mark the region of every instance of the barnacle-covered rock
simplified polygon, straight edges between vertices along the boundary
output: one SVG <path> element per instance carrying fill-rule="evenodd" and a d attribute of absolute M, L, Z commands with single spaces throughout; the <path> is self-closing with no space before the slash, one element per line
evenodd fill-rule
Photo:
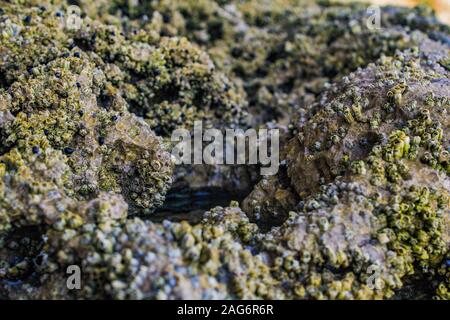
<path fill-rule="evenodd" d="M 386 141 L 392 131 L 408 122 L 415 135 L 421 136 L 411 140 L 406 148 L 415 140 L 413 150 L 417 150 L 424 137 L 433 145 L 437 144 L 434 138 L 443 135 L 442 146 L 420 156 L 425 161 L 432 162 L 439 158 L 443 160 L 448 144 L 445 134 L 448 123 L 449 72 L 441 65 L 448 55 L 448 47 L 432 41 L 420 34 L 415 34 L 416 39 L 421 39 L 423 46 L 398 53 L 392 57 L 384 57 L 366 68 L 352 73 L 333 85 L 320 96 L 310 108 L 310 119 L 306 120 L 301 110 L 293 116 L 292 125 L 295 129 L 295 137 L 284 143 L 281 152 L 281 165 L 279 174 L 267 180 L 262 180 L 244 202 L 244 210 L 254 218 L 269 221 L 278 215 L 278 222 L 285 220 L 289 211 L 296 208 L 292 203 L 319 190 L 320 185 L 333 181 L 337 176 L 345 174 L 349 170 L 364 173 L 365 167 L 352 161 L 366 158 L 376 144 Z M 432 120 L 438 121 L 435 128 L 425 134 L 423 124 Z M 415 117 L 423 113 L 422 118 Z M 402 148 L 400 141 L 398 148 Z"/>
<path fill-rule="evenodd" d="M 264 235 L 261 244 L 268 252 L 272 252 L 276 272 L 273 276 L 280 281 L 288 281 L 292 295 L 299 298 L 366 299 L 391 297 L 397 289 L 401 288 L 408 275 L 418 272 L 428 273 L 439 266 L 450 245 L 450 198 L 449 179 L 445 172 L 436 170 L 418 160 L 413 160 L 405 153 L 395 159 L 387 159 L 382 156 L 389 152 L 397 140 L 398 132 L 394 132 L 385 146 L 376 146 L 366 161 L 357 161 L 359 168 L 366 167 L 365 171 L 350 174 L 322 187 L 318 193 L 301 202 L 296 212 L 291 212 L 285 223 Z M 445 295 L 445 284 L 441 284 L 438 289 Z"/>
<path fill-rule="evenodd" d="M 176 223 L 171 222 L 155 223 L 143 221 L 138 218 L 127 219 L 128 206 L 121 196 L 101 192 L 98 198 L 87 201 L 68 201 L 69 205 L 44 226 L 32 231 L 24 229 L 5 238 L 0 249 L 0 257 L 10 262 L 12 256 L 17 263 L 2 265 L 0 269 L 0 291 L 5 298 L 52 299 L 89 298 L 142 299 L 177 299 L 280 298 L 284 296 L 271 274 L 264 255 L 259 255 L 251 249 L 258 231 L 257 226 L 250 223 L 243 212 L 234 204 L 228 208 L 215 208 L 206 213 L 203 223 L 195 226 L 186 222 Z M 74 265 L 82 269 L 82 290 L 68 290 L 65 272 L 67 268 Z M 19 245 L 27 245 L 28 251 L 20 256 Z M 37 247 L 31 251 L 30 240 Z M 24 242 L 36 232 L 36 237 Z M 8 286 L 15 281 L 15 286 Z"/>
<path fill-rule="evenodd" d="M 92 16 L 100 16 L 106 21 L 112 21 L 111 12 L 123 19 L 125 37 L 151 43 L 159 42 L 165 36 L 184 36 L 201 46 L 209 53 L 218 69 L 235 83 L 239 80 L 243 83 L 252 113 L 252 123 L 261 123 L 275 118 L 287 122 L 286 118 L 295 110 L 297 122 L 304 122 L 315 112 L 310 110 L 312 101 L 334 80 L 374 61 L 383 55 L 393 55 L 396 51 L 418 45 L 421 39 L 410 35 L 409 29 L 418 29 L 430 34 L 449 35 L 448 27 L 437 22 L 432 12 L 421 7 L 407 10 L 390 7 L 381 10 L 381 28 L 367 26 L 368 19 L 367 6 L 363 4 L 346 5 L 312 1 L 291 1 L 281 0 L 273 2 L 247 1 L 163 1 L 141 1 L 138 7 L 126 1 L 112 1 L 108 8 L 102 5 L 90 12 L 89 6 L 82 0 L 78 4 Z M 201 185 L 213 184 L 215 169 L 198 172 L 197 167 L 179 171 L 180 184 L 189 183 L 191 176 L 206 176 Z M 170 123 L 189 124 L 189 119 L 180 119 L 178 109 L 170 105 L 172 112 L 154 117 L 153 123 L 167 123 L 161 119 L 171 118 Z M 137 104 L 139 110 L 151 100 L 147 93 L 139 95 Z M 157 133 L 167 134 L 167 130 L 157 127 Z M 123 90 L 130 98 L 135 90 Z M 233 177 L 233 172 L 220 175 Z M 186 113 L 183 108 L 181 117 L 187 117 Z M 136 105 L 136 99 L 132 97 L 132 106 Z M 244 95 L 239 94 L 239 101 L 243 101 Z M 88 32 L 82 37 L 89 39 Z M 143 95 L 146 102 L 141 104 Z M 138 114 L 143 114 L 133 107 Z M 102 43 L 95 47 L 103 47 Z"/>
<path fill-rule="evenodd" d="M 257 240 L 257 236 L 260 231 L 257 225 L 251 222 L 247 216 L 239 207 L 239 203 L 235 201 L 230 203 L 230 206 L 225 208 L 219 207 L 214 208 L 204 213 L 203 217 L 202 224 L 206 225 L 223 227 L 226 232 L 230 232 L 237 240 L 245 244 L 255 245 Z"/>
<path fill-rule="evenodd" d="M 423 144 L 431 143 L 433 138 L 444 134 L 442 150 L 431 150 L 431 152 L 445 151 L 448 145 L 447 132 L 449 124 L 448 119 L 450 90 L 449 72 L 439 63 L 449 55 L 449 48 L 422 37 L 421 49 L 412 49 L 405 52 L 398 52 L 394 57 L 383 57 L 375 64 L 349 75 L 326 91 L 313 107 L 317 111 L 306 124 L 299 121 L 297 137 L 288 142 L 287 150 L 288 172 L 292 185 L 301 197 L 317 191 L 320 184 L 332 181 L 335 177 L 344 173 L 352 161 L 366 158 L 374 145 L 380 142 L 384 142 L 392 131 L 410 121 L 410 129 L 414 134 L 410 141 L 404 142 L 400 141 L 389 157 L 396 158 L 403 155 L 403 148 L 407 149 L 414 139 L 426 138 L 416 143 Z M 424 127 L 428 121 L 438 121 L 437 128 L 425 134 Z M 415 118 L 422 112 L 429 115 L 423 121 Z"/>
<path fill-rule="evenodd" d="M 422 7 L 407 9 L 388 7 L 381 9 L 382 29 L 368 27 L 366 5 L 307 0 L 185 1 L 177 0 L 139 1 L 139 7 L 131 1 L 0 1 L 0 298 L 230 299 L 266 299 L 299 298 L 358 299 L 419 297 L 449 299 L 448 252 L 450 245 L 449 121 L 449 28 L 435 20 L 432 12 Z M 191 193 L 206 187 L 243 196 L 258 179 L 258 166 L 185 166 L 174 172 L 167 141 L 175 128 L 191 129 L 197 119 L 216 129 L 256 126 L 283 129 L 280 171 L 277 175 L 262 178 L 240 207 L 237 202 L 207 210 L 201 219 L 177 222 L 148 214 L 161 206 L 171 184 L 173 194 L 186 187 Z M 68 289 L 66 268 L 76 265 L 82 269 L 82 290 Z M 426 281 L 430 288 L 412 291 Z"/>
<path fill-rule="evenodd" d="M 15 148 L 0 157 L 1 176 L 0 189 L 1 196 L 0 217 L 0 233 L 2 234 L 14 227 L 18 228 L 50 223 L 58 218 L 59 214 L 74 202 L 64 194 L 64 184 L 68 179 L 70 173 L 70 169 L 64 160 L 64 155 L 59 151 L 53 150 L 50 148 L 35 155 L 31 150 L 28 151 Z"/>
<path fill-rule="evenodd" d="M 244 207 L 255 221 L 270 222 L 276 212 L 281 212 L 278 222 L 287 221 L 260 237 L 263 250 L 271 254 L 274 277 L 283 283 L 288 295 L 300 298 L 363 299 L 392 297 L 414 273 L 434 278 L 445 273 L 440 265 L 450 245 L 450 196 L 447 155 L 448 143 L 448 73 L 439 62 L 448 55 L 448 48 L 425 40 L 425 48 L 399 53 L 393 58 L 382 58 L 379 62 L 353 74 L 327 91 L 314 107 L 317 113 L 304 125 L 298 124 L 299 134 L 287 144 L 287 179 L 283 169 L 277 176 L 260 182 L 244 203 Z M 297 194 L 286 199 L 303 199 L 290 205 L 280 199 L 276 194 L 292 194 L 292 189 Z M 445 281 L 438 285 L 433 281 L 438 293 L 445 296 Z"/>
<path fill-rule="evenodd" d="M 243 200 L 242 207 L 252 220 L 267 228 L 283 223 L 285 221 L 288 214 L 293 208 L 295 208 L 300 198 L 291 186 L 284 167 L 279 174 L 261 179 L 255 186 L 249 195 Z"/>
<path fill-rule="evenodd" d="M 0 64 L 0 70 L 5 72 L 5 81 L 10 84 L 23 73 L 32 72 L 34 66 L 46 63 L 60 56 L 72 55 L 79 56 L 81 50 L 93 58 L 98 68 L 103 71 L 105 79 L 113 85 L 100 99 L 102 106 L 107 109 L 113 107 L 109 93 L 118 94 L 128 102 L 129 110 L 147 119 L 152 129 L 159 134 L 168 135 L 177 127 L 191 128 L 194 120 L 203 120 L 217 124 L 237 125 L 246 123 L 246 97 L 239 82 L 233 81 L 217 70 L 208 55 L 198 47 L 183 38 L 162 38 L 156 43 L 143 39 L 129 39 L 119 27 L 103 24 L 88 17 L 70 25 L 71 12 L 65 12 L 63 7 L 48 6 L 40 8 L 6 4 L 0 20 L 4 29 L 2 37 L 2 54 L 4 58 Z"/>
<path fill-rule="evenodd" d="M 83 272 L 83 285 L 81 290 L 68 291 L 28 290 L 34 298 L 53 298 L 57 297 L 70 298 L 80 297 L 84 298 L 147 299 L 173 299 L 280 298 L 283 294 L 276 287 L 277 282 L 271 277 L 269 269 L 261 256 L 255 255 L 234 238 L 231 230 L 244 233 L 244 223 L 236 222 L 241 226 L 236 229 L 232 221 L 221 223 L 216 219 L 215 223 L 193 226 L 185 222 L 177 223 L 166 221 L 161 224 L 145 222 L 137 218 L 130 220 L 122 220 L 126 213 L 126 204 L 118 198 L 115 203 L 108 198 L 100 198 L 85 204 L 72 216 L 61 216 L 61 222 L 54 224 L 46 235 L 48 239 L 44 250 L 48 255 L 48 260 L 41 265 L 43 273 L 46 267 L 53 267 L 60 272 L 64 271 L 66 266 L 79 265 Z M 232 214 L 239 214 L 237 208 L 222 209 L 217 207 L 213 216 L 223 210 Z M 62 280 L 52 272 L 42 280 Z M 64 226 L 63 222 L 68 222 L 76 217 L 81 223 Z"/>
<path fill-rule="evenodd" d="M 144 121 L 127 112 L 127 104 L 119 95 L 110 93 L 109 97 L 113 106 L 110 110 L 103 108 L 99 102 L 108 90 L 114 90 L 111 84 L 106 82 L 104 74 L 85 56 L 78 57 L 58 58 L 45 65 L 34 67 L 33 74 L 12 83 L 4 93 L 5 110 L 15 117 L 3 126 L 4 144 L 10 148 L 16 146 L 22 149 L 28 149 L 38 160 L 40 154 L 45 155 L 47 148 L 54 148 L 64 154 L 62 162 L 69 166 L 72 172 L 60 186 L 66 188 L 68 194 L 80 199 L 93 197 L 100 191 L 110 191 L 123 194 L 132 209 L 143 209 L 150 211 L 162 203 L 166 191 L 171 181 L 172 165 L 170 154 L 163 149 L 162 142 Z"/>

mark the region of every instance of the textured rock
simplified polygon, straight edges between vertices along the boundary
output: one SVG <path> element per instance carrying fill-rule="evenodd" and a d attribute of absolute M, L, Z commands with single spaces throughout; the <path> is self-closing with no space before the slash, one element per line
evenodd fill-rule
<path fill-rule="evenodd" d="M 365 5 L 294 0 L 258 1 L 140 1 L 140 6 L 130 6 L 128 1 L 79 1 L 75 1 L 85 13 L 78 28 L 67 25 L 74 9 L 65 1 L 0 1 L 0 298 L 19 299 L 109 299 L 308 299 L 449 298 L 450 197 L 449 126 L 449 27 L 439 23 L 428 9 L 383 8 L 383 30 L 367 29 Z M 279 174 L 258 178 L 258 166 L 187 166 L 174 168 L 170 154 L 170 134 L 177 128 L 191 129 L 196 119 L 216 128 L 278 128 L 282 131 Z M 193 192 L 209 187 L 243 197 L 251 190 L 240 208 L 237 202 L 207 210 L 201 219 L 177 222 L 165 220 L 153 212 L 161 208 L 168 190 L 188 189 Z M 81 266 L 83 283 L 81 291 L 66 288 L 66 268 L 72 265 Z"/>

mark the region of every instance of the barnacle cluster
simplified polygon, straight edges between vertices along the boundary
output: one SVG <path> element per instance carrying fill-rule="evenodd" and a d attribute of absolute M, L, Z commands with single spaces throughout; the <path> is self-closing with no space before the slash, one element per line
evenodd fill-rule
<path fill-rule="evenodd" d="M 54 298 L 175 299 L 322 299 L 449 298 L 450 292 L 450 119 L 450 27 L 440 23 L 426 6 L 409 9 L 390 7 L 381 8 L 381 29 L 367 26 L 367 5 L 319 0 L 214 0 L 68 1 L 0 0 L 0 298 L 19 299 Z M 257 166 L 175 166 L 171 154 L 170 134 L 179 127 L 191 130 L 198 119 L 210 128 L 282 128 L 279 172 L 274 176 L 258 177 Z M 243 202 L 232 201 L 228 206 L 207 208 L 200 218 L 172 219 L 177 215 L 164 213 L 162 221 L 156 212 L 182 188 L 213 188 L 244 193 Z M 82 269 L 82 289 L 72 291 L 66 284 L 68 267 L 76 265 Z"/>

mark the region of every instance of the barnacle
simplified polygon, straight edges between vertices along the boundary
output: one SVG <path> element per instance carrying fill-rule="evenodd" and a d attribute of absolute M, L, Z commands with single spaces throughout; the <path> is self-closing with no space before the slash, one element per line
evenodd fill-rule
<path fill-rule="evenodd" d="M 383 30 L 367 28 L 365 5 L 308 0 L 241 1 L 185 0 L 139 1 L 139 7 L 126 0 L 74 1 L 0 1 L 0 298 L 57 299 L 352 299 L 409 298 L 407 288 L 414 286 L 417 297 L 449 299 L 450 202 L 449 115 L 450 100 L 448 26 L 438 22 L 426 7 L 408 8 L 382 7 Z M 172 131 L 181 128 L 193 131 L 195 120 L 207 127 L 280 129 L 280 168 L 275 176 L 258 177 L 258 165 L 189 165 L 175 167 L 170 154 Z M 178 214 L 174 208 L 196 206 L 194 197 L 211 198 L 210 189 L 238 200 L 215 206 L 213 199 L 193 212 Z M 73 265 L 82 267 L 83 285 L 80 291 L 66 287 L 66 269 Z M 419 288 L 424 278 L 433 293 Z"/>

